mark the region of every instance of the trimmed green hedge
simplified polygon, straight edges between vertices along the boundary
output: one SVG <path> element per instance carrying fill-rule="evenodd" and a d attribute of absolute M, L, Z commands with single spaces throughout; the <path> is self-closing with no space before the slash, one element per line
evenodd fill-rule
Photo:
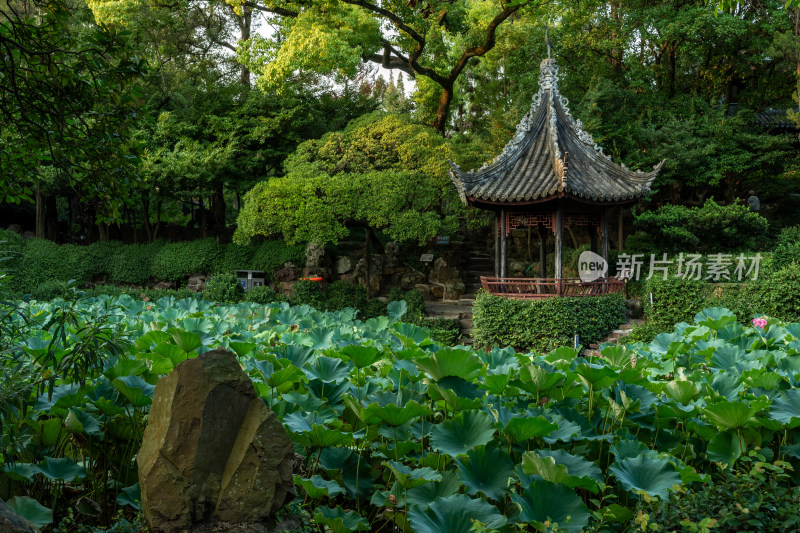
<path fill-rule="evenodd" d="M 709 286 L 707 282 L 700 280 L 685 279 L 678 277 L 669 277 L 665 280 L 661 277 L 655 276 L 645 283 L 643 299 L 644 312 L 650 324 L 662 331 L 668 331 L 676 324 L 682 322 L 692 322 L 698 312 L 710 306 L 708 296 Z M 652 294 L 652 305 L 650 299 L 650 294 Z"/>
<path fill-rule="evenodd" d="M 88 246 L 72 245 L 60 245 L 44 239 L 23 240 L 17 233 L 2 231 L 0 235 L 0 251 L 10 258 L 1 264 L 11 275 L 8 290 L 15 294 L 31 293 L 44 283 L 48 284 L 47 290 L 52 292 L 59 282 L 75 280 L 78 287 L 94 280 L 104 280 L 114 283 L 142 286 L 151 281 L 181 281 L 195 273 L 215 274 L 232 272 L 239 269 L 265 270 L 267 279 L 272 279 L 276 271 L 289 261 L 302 267 L 306 259 L 303 245 L 288 245 L 281 241 L 268 241 L 254 246 L 219 245 L 212 239 L 167 243 L 159 241 L 149 244 L 134 244 L 126 245 L 116 241 L 97 242 Z"/>
<path fill-rule="evenodd" d="M 757 279 L 743 283 L 715 285 L 701 280 L 689 280 L 673 276 L 665 280 L 655 277 L 644 284 L 643 305 L 648 324 L 634 330 L 629 340 L 640 341 L 650 341 L 658 332 L 668 330 L 679 322 L 692 322 L 696 313 L 708 307 L 724 307 L 734 312 L 741 323 L 748 325 L 754 317 L 764 315 L 788 322 L 800 322 L 800 267 L 796 263 L 776 271 L 766 269 L 766 273 Z M 653 296 L 653 305 L 649 304 L 651 292 Z"/>
<path fill-rule="evenodd" d="M 475 345 L 482 348 L 501 346 L 511 346 L 518 350 L 546 353 L 559 346 L 572 346 L 574 335 L 578 335 L 584 346 L 599 340 L 610 331 L 618 327 L 625 319 L 625 303 L 621 294 L 612 294 L 596 297 L 566 298 L 549 298 L 535 301 L 504 298 L 479 290 L 473 309 L 473 337 Z"/>
<path fill-rule="evenodd" d="M 178 281 L 193 274 L 215 272 L 224 254 L 223 247 L 211 238 L 192 241 L 170 243 L 164 244 L 151 259 L 151 277 L 156 280 L 163 281 Z"/>

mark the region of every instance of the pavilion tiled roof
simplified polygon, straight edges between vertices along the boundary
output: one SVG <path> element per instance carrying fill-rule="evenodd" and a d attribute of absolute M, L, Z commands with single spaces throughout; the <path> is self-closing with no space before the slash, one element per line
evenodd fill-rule
<path fill-rule="evenodd" d="M 645 196 L 662 165 L 663 161 L 650 172 L 635 171 L 614 163 L 582 128 L 581 120 L 572 119 L 567 100 L 559 94 L 557 85 L 558 67 L 554 59 L 545 59 L 541 65 L 538 93 L 534 96 L 531 108 L 518 125 L 515 135 L 496 159 L 478 170 L 464 171 L 452 163 L 451 177 L 464 204 L 477 202 L 502 203 L 526 203 L 546 200 L 552 197 L 567 197 L 605 203 L 623 203 Z"/>

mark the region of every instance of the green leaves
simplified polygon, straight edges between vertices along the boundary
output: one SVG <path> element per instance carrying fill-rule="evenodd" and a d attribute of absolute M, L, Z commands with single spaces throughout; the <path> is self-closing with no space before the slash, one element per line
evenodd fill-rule
<path fill-rule="evenodd" d="M 417 366 L 433 379 L 437 381 L 445 377 L 450 376 L 458 377 L 468 381 L 474 380 L 480 373 L 482 366 L 479 358 L 472 352 L 467 350 L 449 348 L 445 348 L 438 351 L 433 355 L 425 358 L 416 360 Z"/>
<path fill-rule="evenodd" d="M 425 509 L 420 506 L 411 507 L 408 516 L 409 522 L 417 533 L 469 533 L 472 529 L 473 521 L 478 521 L 491 528 L 498 529 L 506 524 L 506 519 L 499 512 L 497 508 L 482 500 L 473 499 L 463 494 L 458 494 L 448 497 L 438 498 L 430 503 Z"/>
<path fill-rule="evenodd" d="M 458 414 L 453 418 L 435 426 L 431 431 L 430 441 L 433 448 L 453 457 L 465 454 L 476 446 L 487 444 L 493 437 L 495 431 L 494 422 L 489 415 L 481 411 L 470 410 Z"/>
<path fill-rule="evenodd" d="M 308 479 L 296 475 L 292 477 L 296 484 L 301 486 L 310 499 L 317 499 L 323 497 L 327 497 L 332 498 L 338 495 L 346 492 L 344 488 L 334 481 L 330 481 L 323 479 L 320 475 L 315 475 Z"/>
<path fill-rule="evenodd" d="M 522 471 L 527 474 L 536 474 L 546 481 L 561 484 L 571 488 L 584 488 L 596 494 L 603 481 L 602 472 L 596 464 L 579 456 L 572 455 L 562 450 L 540 450 L 535 452 L 525 452 L 522 459 Z"/>
<path fill-rule="evenodd" d="M 524 522 L 533 522 L 543 526 L 546 522 L 552 525 L 558 524 L 559 528 L 572 532 L 580 532 L 588 523 L 590 514 L 579 497 L 570 489 L 562 485 L 551 483 L 547 481 L 537 481 L 527 488 L 520 494 L 512 494 L 511 499 L 520 509 L 520 519 Z"/>
<path fill-rule="evenodd" d="M 728 431 L 723 431 L 715 435 L 709 442 L 706 452 L 708 456 L 709 460 L 727 465 L 732 465 L 743 453 L 741 436 L 734 432 Z"/>
<path fill-rule="evenodd" d="M 636 457 L 619 459 L 609 467 L 609 472 L 614 475 L 625 490 L 632 491 L 645 491 L 650 497 L 657 496 L 665 500 L 672 486 L 681 484 L 681 479 L 671 463 L 667 460 L 653 457 L 649 454 L 641 454 Z"/>
<path fill-rule="evenodd" d="M 503 431 L 514 443 L 523 443 L 530 439 L 537 437 L 544 437 L 549 435 L 555 430 L 559 428 L 558 424 L 553 423 L 542 416 L 531 417 L 516 417 L 511 419 L 504 427 Z"/>
<path fill-rule="evenodd" d="M 781 392 L 777 398 L 773 401 L 772 406 L 769 412 L 769 418 L 777 421 L 785 425 L 791 429 L 800 426 L 800 389 L 794 389 Z"/>
<path fill-rule="evenodd" d="M 43 461 L 38 465 L 38 471 L 46 477 L 51 480 L 57 481 L 74 482 L 82 480 L 86 474 L 85 468 L 66 458 L 59 458 L 45 457 Z"/>
<path fill-rule="evenodd" d="M 25 496 L 15 496 L 6 502 L 14 511 L 22 516 L 38 528 L 41 528 L 53 522 L 53 514 L 51 509 L 45 507 L 32 498 Z"/>
<path fill-rule="evenodd" d="M 707 406 L 703 411 L 711 422 L 724 429 L 737 429 L 742 428 L 752 419 L 753 415 L 762 408 L 758 406 L 752 406 L 742 402 L 730 402 L 724 401 Z"/>
<path fill-rule="evenodd" d="M 355 531 L 369 531 L 369 523 L 355 511 L 346 511 L 339 507 L 331 508 L 322 506 L 316 509 L 317 511 L 314 516 L 314 521 L 327 526 L 335 533 L 351 533 Z"/>
<path fill-rule="evenodd" d="M 513 473 L 514 464 L 507 453 L 493 446 L 479 446 L 467 452 L 466 457 L 462 456 L 457 459 L 456 463 L 461 481 L 465 484 L 468 493 L 474 495 L 481 493 L 494 500 L 501 500 L 508 488 L 509 480 Z"/>

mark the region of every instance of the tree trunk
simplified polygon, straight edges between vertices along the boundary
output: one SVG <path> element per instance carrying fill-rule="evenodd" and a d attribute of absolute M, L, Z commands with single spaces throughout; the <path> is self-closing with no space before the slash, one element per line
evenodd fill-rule
<path fill-rule="evenodd" d="M 46 209 L 45 220 L 46 231 L 48 239 L 54 242 L 58 240 L 58 222 L 57 199 L 56 195 L 50 195 L 46 197 L 45 202 Z"/>
<path fill-rule="evenodd" d="M 37 183 L 35 193 L 35 238 L 45 238 L 45 207 L 44 198 L 41 189 L 41 185 Z"/>
<path fill-rule="evenodd" d="M 367 293 L 367 298 L 372 298 L 371 289 L 371 277 L 370 273 L 371 267 L 371 231 L 369 227 L 365 227 L 365 258 Z"/>
<path fill-rule="evenodd" d="M 671 98 L 675 96 L 676 82 L 676 51 L 677 45 L 675 45 L 670 49 L 669 56 L 669 66 L 668 89 L 668 96 Z"/>
<path fill-rule="evenodd" d="M 242 16 L 238 19 L 240 30 L 240 42 L 248 40 L 250 38 L 251 32 L 252 16 L 253 8 L 246 5 L 242 5 Z M 250 71 L 246 66 L 242 66 L 242 70 L 240 74 L 240 83 L 244 86 L 250 88 Z"/>
<path fill-rule="evenodd" d="M 148 195 L 142 195 L 143 220 L 148 242 L 153 242 L 153 237 L 152 228 L 150 224 L 149 213 L 149 204 L 150 204 Z"/>
<path fill-rule="evenodd" d="M 433 126 L 440 134 L 444 135 L 448 117 L 449 117 L 450 107 L 453 97 L 453 83 L 451 82 L 444 86 L 443 87 L 438 106 L 436 119 Z"/>
<path fill-rule="evenodd" d="M 153 233 L 153 242 L 157 238 L 161 223 L 161 216 L 162 200 L 159 198 L 157 202 L 156 215 L 156 222 L 155 227 Z"/>
<path fill-rule="evenodd" d="M 202 238 L 207 238 L 207 212 L 205 206 L 205 199 L 201 196 L 199 199 L 199 225 Z"/>
<path fill-rule="evenodd" d="M 212 207 L 214 223 L 215 236 L 219 242 L 224 235 L 226 224 L 226 202 L 225 202 L 223 185 L 219 184 L 216 188 L 212 197 Z"/>
<path fill-rule="evenodd" d="M 97 223 L 99 241 L 109 241 L 108 228 L 108 224 L 101 222 Z"/>

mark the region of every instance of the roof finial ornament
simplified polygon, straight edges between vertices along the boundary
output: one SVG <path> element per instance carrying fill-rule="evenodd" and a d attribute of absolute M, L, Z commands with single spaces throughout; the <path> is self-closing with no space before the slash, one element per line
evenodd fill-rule
<path fill-rule="evenodd" d="M 547 47 L 548 59 L 548 60 L 551 59 L 551 49 L 555 47 L 554 46 L 548 36 L 548 30 L 546 27 L 545 35 L 545 39 Z"/>

